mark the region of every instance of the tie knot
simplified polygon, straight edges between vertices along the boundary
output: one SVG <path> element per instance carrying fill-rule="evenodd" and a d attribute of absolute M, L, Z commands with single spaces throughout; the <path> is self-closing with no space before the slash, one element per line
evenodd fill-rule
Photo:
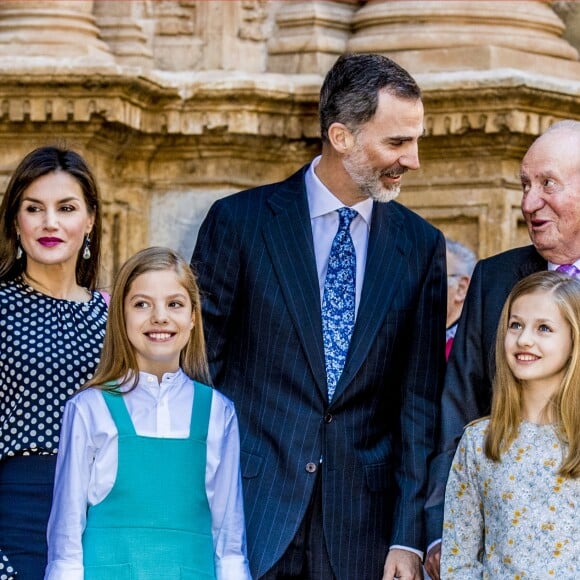
<path fill-rule="evenodd" d="M 358 215 L 357 211 L 351 208 L 346 207 L 342 207 L 337 210 L 339 215 L 339 228 L 345 229 L 349 227 L 353 219 Z"/>
<path fill-rule="evenodd" d="M 573 264 L 564 264 L 557 267 L 556 271 L 563 273 L 575 278 L 580 278 L 580 269 L 579 269 Z"/>

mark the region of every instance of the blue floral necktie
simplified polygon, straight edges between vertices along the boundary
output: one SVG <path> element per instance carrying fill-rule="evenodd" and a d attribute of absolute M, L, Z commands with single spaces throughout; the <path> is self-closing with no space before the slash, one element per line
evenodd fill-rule
<path fill-rule="evenodd" d="M 331 402 L 337 383 L 342 373 L 355 321 L 356 260 L 355 250 L 350 233 L 350 223 L 359 214 L 354 210 L 344 207 L 337 210 L 339 215 L 339 225 L 337 233 L 333 241 L 329 258 L 323 293 L 322 308 L 322 324 L 327 378 L 328 398 Z"/>

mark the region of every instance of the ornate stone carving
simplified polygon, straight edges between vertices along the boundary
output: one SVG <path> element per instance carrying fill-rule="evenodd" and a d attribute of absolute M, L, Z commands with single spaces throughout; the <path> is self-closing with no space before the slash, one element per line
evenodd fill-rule
<path fill-rule="evenodd" d="M 261 42 L 267 40 L 266 31 L 264 26 L 268 16 L 267 9 L 267 0 L 241 0 L 241 7 L 242 11 L 241 16 L 242 23 L 239 27 L 238 37 L 243 40 L 248 40 Z"/>
<path fill-rule="evenodd" d="M 177 70 L 194 70 L 200 67 L 203 41 L 197 32 L 196 12 L 198 2 L 190 0 L 168 0 L 161 2 L 151 2 L 150 4 L 155 28 L 153 41 L 155 64 L 159 69 L 172 71 Z"/>

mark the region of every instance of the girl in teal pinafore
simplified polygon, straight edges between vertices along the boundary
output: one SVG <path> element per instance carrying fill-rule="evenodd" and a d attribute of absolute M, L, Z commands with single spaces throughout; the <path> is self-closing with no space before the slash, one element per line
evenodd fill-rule
<path fill-rule="evenodd" d="M 247 561 L 239 463 L 239 438 L 237 421 L 232 402 L 207 385 L 209 377 L 201 319 L 199 291 L 193 274 L 182 258 L 168 248 L 150 248 L 135 255 L 123 265 L 115 281 L 101 362 L 93 379 L 65 406 L 56 473 L 53 506 L 48 528 L 49 558 L 45 579 L 52 580 L 244 580 L 251 579 Z"/>

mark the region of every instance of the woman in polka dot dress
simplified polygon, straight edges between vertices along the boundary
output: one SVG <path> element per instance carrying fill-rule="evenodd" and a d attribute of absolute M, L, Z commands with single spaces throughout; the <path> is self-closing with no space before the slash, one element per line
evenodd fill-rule
<path fill-rule="evenodd" d="M 107 315 L 107 306 L 103 295 L 95 290 L 98 272 L 101 235 L 101 219 L 99 195 L 95 179 L 85 162 L 76 152 L 59 147 L 42 147 L 31 152 L 21 161 L 9 183 L 0 207 L 0 580 L 12 579 L 37 580 L 43 577 L 46 560 L 46 528 L 51 504 L 52 490 L 62 411 L 66 400 L 92 376 L 100 357 Z"/>

